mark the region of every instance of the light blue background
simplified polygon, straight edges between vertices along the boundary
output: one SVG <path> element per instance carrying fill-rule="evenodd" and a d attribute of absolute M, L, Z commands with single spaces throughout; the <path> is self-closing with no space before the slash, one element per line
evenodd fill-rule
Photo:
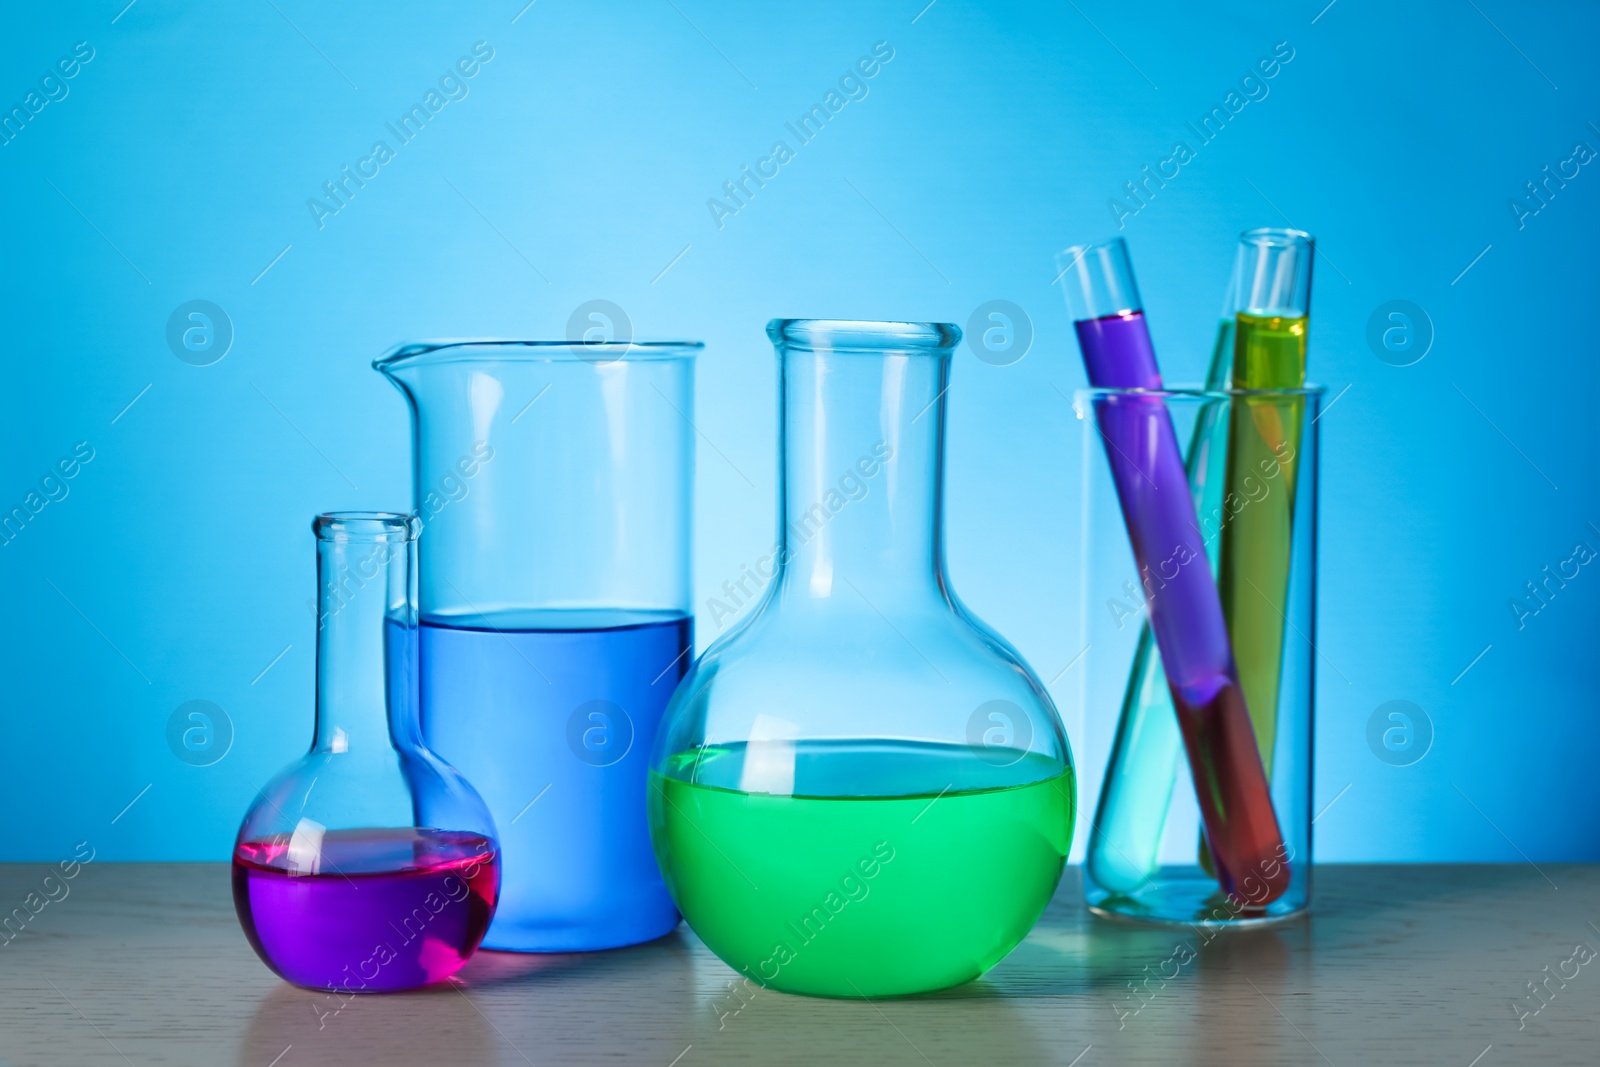
<path fill-rule="evenodd" d="M 255 788 L 310 741 L 313 661 L 311 514 L 324 509 L 405 507 L 409 497 L 403 401 L 368 363 L 400 339 L 455 335 L 559 336 L 577 304 L 602 297 L 626 307 L 640 336 L 704 338 L 695 422 L 716 448 L 699 449 L 696 568 L 702 639 L 714 635 L 704 601 L 771 541 L 774 492 L 774 362 L 761 328 L 772 315 L 966 320 L 981 302 L 1007 298 L 1032 316 L 1033 350 L 1008 368 L 958 355 L 949 405 L 949 567 L 961 595 L 1050 679 L 1075 656 L 1082 433 L 1065 398 L 1083 379 L 1051 258 L 1063 245 L 1116 232 L 1106 202 L 1223 97 L 1280 40 L 1295 58 L 1126 228 L 1169 381 L 1200 376 L 1237 230 L 1289 221 L 1320 236 L 1311 373 L 1331 388 L 1324 430 L 1321 651 L 1317 791 L 1319 860 L 1600 859 L 1599 717 L 1593 671 L 1600 578 L 1587 568 L 1519 632 L 1508 602 L 1581 539 L 1598 548 L 1594 312 L 1600 165 L 1590 164 L 1519 231 L 1507 201 L 1582 140 L 1600 149 L 1595 14 L 1576 5 L 1308 3 L 1236 6 L 1220 17 L 1179 4 L 922 2 L 759 5 L 699 0 L 505 2 L 340 8 L 297 0 L 214 5 L 113 1 L 14 7 L 0 42 L 0 102 L 8 111 L 79 40 L 96 56 L 0 155 L 5 350 L 3 507 L 10 509 L 79 440 L 96 456 L 0 555 L 4 597 L 4 859 L 56 859 L 87 838 L 105 859 L 222 859 Z M 480 39 L 495 59 L 322 230 L 305 205 Z M 881 40 L 895 58 L 721 230 L 705 204 Z M 226 308 L 237 334 L 227 358 L 205 368 L 179 362 L 163 337 L 174 307 L 199 297 Z M 1425 307 L 1438 336 L 1423 362 L 1399 369 L 1377 359 L 1364 337 L 1372 310 L 1397 297 Z M 237 731 L 231 752 L 213 767 L 188 767 L 167 748 L 168 715 L 193 698 L 220 704 Z M 1367 748 L 1367 717 L 1394 698 L 1425 708 L 1437 737 L 1421 763 L 1392 768 Z M 1086 733 L 1071 671 L 1054 688 L 1074 737 Z M 1089 805 L 1106 754 L 1078 746 Z"/>

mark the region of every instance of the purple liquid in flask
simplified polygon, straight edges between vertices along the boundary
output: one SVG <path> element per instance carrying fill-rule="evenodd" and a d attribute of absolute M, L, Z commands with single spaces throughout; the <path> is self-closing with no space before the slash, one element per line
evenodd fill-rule
<path fill-rule="evenodd" d="M 312 749 L 265 784 L 245 815 L 234 843 L 232 878 L 236 911 L 250 945 L 274 973 L 308 988 L 354 992 L 390 992 L 435 983 L 458 971 L 478 949 L 492 920 L 500 896 L 501 858 L 493 820 L 474 788 L 424 744 L 418 721 L 418 626 L 415 589 L 417 518 L 390 513 L 330 513 L 314 520 L 318 560 L 316 724 Z"/>
<path fill-rule="evenodd" d="M 498 859 L 493 841 L 476 834 L 418 829 L 329 830 L 316 841 L 308 841 L 304 832 L 242 842 L 235 850 L 232 867 L 235 906 L 246 934 L 259 956 L 281 977 L 303 987 L 355 991 L 390 991 L 441 981 L 461 968 L 481 943 L 495 909 L 499 883 Z"/>

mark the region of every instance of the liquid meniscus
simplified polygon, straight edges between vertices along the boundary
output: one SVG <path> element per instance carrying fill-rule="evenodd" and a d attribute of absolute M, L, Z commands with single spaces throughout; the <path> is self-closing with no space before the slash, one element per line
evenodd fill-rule
<path fill-rule="evenodd" d="M 1300 389 L 1305 385 L 1308 316 L 1254 314 L 1240 311 L 1237 315 L 1233 357 L 1233 387 L 1240 389 Z"/>

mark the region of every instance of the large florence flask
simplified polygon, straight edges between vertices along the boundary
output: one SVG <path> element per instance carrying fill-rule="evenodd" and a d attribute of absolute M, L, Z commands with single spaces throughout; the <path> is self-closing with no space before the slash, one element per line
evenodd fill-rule
<path fill-rule="evenodd" d="M 960 604 L 945 574 L 942 522 L 945 398 L 958 328 L 935 323 L 775 320 L 767 330 L 779 354 L 781 479 L 777 543 L 755 569 L 772 580 L 748 618 L 698 659 L 669 704 L 652 758 L 649 809 L 656 856 L 678 907 L 708 947 L 754 981 L 789 992 L 849 997 L 907 994 L 948 987 L 982 975 L 1016 946 L 1039 918 L 1059 882 L 1073 829 L 1074 779 L 1069 745 L 1049 695 L 1017 652 Z"/>

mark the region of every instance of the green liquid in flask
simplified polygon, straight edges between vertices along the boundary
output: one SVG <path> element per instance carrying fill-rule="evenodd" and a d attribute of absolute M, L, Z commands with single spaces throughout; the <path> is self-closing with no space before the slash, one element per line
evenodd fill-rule
<path fill-rule="evenodd" d="M 1075 791 L 1071 767 L 1038 754 L 1017 752 L 1015 762 L 997 768 L 994 753 L 948 744 L 821 741 L 715 746 L 679 753 L 650 777 L 649 804 L 658 859 L 679 909 L 707 946 L 732 967 L 765 986 L 798 994 L 847 997 L 902 995 L 950 987 L 978 977 L 1010 953 L 1039 919 L 1059 883 L 1072 835 Z"/>

